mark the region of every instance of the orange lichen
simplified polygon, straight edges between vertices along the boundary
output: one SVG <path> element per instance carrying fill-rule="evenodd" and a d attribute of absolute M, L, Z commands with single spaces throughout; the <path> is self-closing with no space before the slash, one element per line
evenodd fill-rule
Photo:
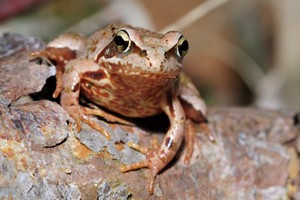
<path fill-rule="evenodd" d="M 288 168 L 289 179 L 287 185 L 288 193 L 291 197 L 296 194 L 296 193 L 298 189 L 297 179 L 299 174 L 299 159 L 297 155 L 297 151 L 292 147 L 290 147 L 288 148 L 288 152 L 290 156 L 290 158 L 291 158 L 289 163 Z"/>
<path fill-rule="evenodd" d="M 118 127 L 114 124 L 109 124 L 109 125 L 112 129 L 116 129 Z"/>
<path fill-rule="evenodd" d="M 94 153 L 84 145 L 77 140 L 75 138 L 72 142 L 73 155 L 81 159 L 86 159 Z"/>
<path fill-rule="evenodd" d="M 119 142 L 115 142 L 115 147 L 118 151 L 122 151 L 124 148 L 124 142 L 122 141 L 117 141 Z"/>
<path fill-rule="evenodd" d="M 104 150 L 100 151 L 98 154 L 100 157 L 104 159 L 105 158 L 111 158 L 111 155 L 106 149 L 105 147 Z"/>
<path fill-rule="evenodd" d="M 24 157 L 20 159 L 21 165 L 22 163 L 22 167 L 25 169 L 28 169 L 28 165 L 27 161 Z"/>
<path fill-rule="evenodd" d="M 7 148 L 3 148 L 1 149 L 3 154 L 9 158 L 13 158 L 15 155 L 15 153 L 13 149 L 9 147 L 5 147 Z"/>
<path fill-rule="evenodd" d="M 134 131 L 133 127 L 131 126 L 124 126 L 126 125 L 122 126 L 122 129 L 129 133 L 133 133 Z"/>

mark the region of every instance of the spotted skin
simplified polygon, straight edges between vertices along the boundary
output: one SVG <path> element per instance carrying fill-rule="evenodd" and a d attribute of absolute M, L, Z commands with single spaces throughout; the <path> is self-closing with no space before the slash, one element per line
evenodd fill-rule
<path fill-rule="evenodd" d="M 81 130 L 81 122 L 83 121 L 103 134 L 109 140 L 111 135 L 92 119 L 91 115 L 97 115 L 105 118 L 109 121 L 127 123 L 122 119 L 97 108 L 82 107 L 79 103 L 79 95 L 83 95 L 94 103 L 114 112 L 127 117 L 140 118 L 151 116 L 164 112 L 169 118 L 170 126 L 163 141 L 160 146 L 155 143 L 152 148 L 145 148 L 133 143 L 127 144 L 146 155 L 146 159 L 140 162 L 122 166 L 120 170 L 125 172 L 145 167 L 149 169 L 148 190 L 151 195 L 154 191 L 154 182 L 157 175 L 174 157 L 180 148 L 183 138 L 187 140 L 187 153 L 184 161 L 188 163 L 192 154 L 195 137 L 194 123 L 203 123 L 207 128 L 206 113 L 206 107 L 198 92 L 188 78 L 182 72 L 182 60 L 188 49 L 188 44 L 184 37 L 178 32 L 172 31 L 165 34 L 156 33 L 145 29 L 119 24 L 113 24 L 96 32 L 88 38 L 74 33 L 64 33 L 49 43 L 46 49 L 35 54 L 35 56 L 45 57 L 55 64 L 57 71 L 56 76 L 57 82 L 54 97 L 60 96 L 62 106 L 71 116 L 75 120 L 77 132 Z"/>

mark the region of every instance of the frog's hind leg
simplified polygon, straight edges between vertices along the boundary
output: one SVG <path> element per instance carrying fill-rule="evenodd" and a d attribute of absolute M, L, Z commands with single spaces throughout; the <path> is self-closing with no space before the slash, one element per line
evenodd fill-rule
<path fill-rule="evenodd" d="M 194 148 L 195 141 L 196 135 L 195 127 L 193 123 L 190 119 L 186 119 L 185 126 L 185 144 L 186 142 L 185 151 L 186 151 L 185 154 L 184 160 L 185 164 L 189 164 L 191 156 L 192 156 Z"/>
<path fill-rule="evenodd" d="M 185 163 L 188 164 L 192 155 L 194 147 L 196 136 L 196 132 L 195 125 L 197 124 L 201 130 L 202 133 L 206 134 L 211 141 L 215 143 L 215 139 L 211 130 L 208 125 L 208 122 L 206 118 L 206 111 L 207 113 L 206 105 L 204 101 L 201 97 L 198 91 L 192 82 L 191 79 L 184 74 L 181 74 L 180 78 L 179 91 L 179 98 L 184 111 L 186 117 L 185 128 L 185 132 L 186 152 L 184 160 Z"/>
<path fill-rule="evenodd" d="M 186 145 L 185 150 L 185 155 L 184 160 L 185 164 L 189 164 L 192 154 L 193 154 L 194 146 L 196 138 L 196 132 L 195 125 L 196 125 L 192 120 L 188 119 L 186 119 L 185 128 L 185 141 Z M 215 142 L 215 138 L 213 134 L 211 129 L 209 127 L 207 122 L 205 121 L 206 122 L 201 122 L 199 125 L 201 132 L 208 136 L 208 137 L 211 142 Z"/>
<path fill-rule="evenodd" d="M 202 132 L 206 134 L 213 143 L 215 140 L 213 133 L 208 126 L 208 121 L 206 117 L 207 110 L 206 105 L 204 101 L 201 97 L 197 89 L 194 85 L 189 77 L 183 73 L 182 73 L 180 77 L 179 92 L 179 97 L 182 107 L 183 107 L 186 118 L 190 120 L 194 124 L 199 124 L 201 129 L 202 129 Z M 190 131 L 186 131 L 191 133 L 191 129 L 193 129 L 195 132 L 195 128 L 192 128 L 192 126 L 190 122 L 189 121 L 187 126 Z M 193 134 L 187 133 L 186 133 L 188 137 Z"/>

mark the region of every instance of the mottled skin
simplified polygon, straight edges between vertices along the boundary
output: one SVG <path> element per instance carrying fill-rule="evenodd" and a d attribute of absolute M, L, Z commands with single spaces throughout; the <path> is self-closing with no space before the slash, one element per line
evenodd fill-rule
<path fill-rule="evenodd" d="M 128 144 L 133 148 L 137 149 L 146 155 L 146 159 L 138 163 L 123 166 L 120 171 L 124 172 L 145 167 L 150 169 L 148 189 L 152 195 L 155 177 L 173 158 L 180 147 L 185 134 L 187 142 L 187 153 L 184 161 L 188 163 L 193 151 L 195 132 L 193 122 L 200 123 L 207 128 L 205 119 L 206 107 L 198 92 L 189 79 L 182 72 L 182 60 L 188 49 L 188 44 L 184 37 L 178 32 L 172 31 L 162 35 L 148 30 L 127 25 L 110 25 L 96 32 L 88 38 L 72 33 L 64 33 L 49 43 L 46 49 L 34 55 L 43 57 L 55 64 L 57 71 L 56 75 L 57 86 L 53 96 L 57 98 L 60 93 L 62 107 L 74 118 L 79 132 L 81 128 L 81 120 L 103 134 L 106 138 L 110 139 L 110 135 L 88 115 L 97 115 L 114 122 L 127 123 L 127 122 L 100 109 L 84 107 L 79 104 L 79 95 L 83 95 L 94 103 L 127 117 L 136 117 L 141 118 L 155 115 L 164 112 L 170 120 L 170 127 L 161 145 L 154 144 L 153 149 L 143 148 L 136 144 Z"/>

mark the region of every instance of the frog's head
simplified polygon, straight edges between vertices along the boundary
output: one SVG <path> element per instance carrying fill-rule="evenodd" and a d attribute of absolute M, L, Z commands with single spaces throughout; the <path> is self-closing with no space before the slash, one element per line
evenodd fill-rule
<path fill-rule="evenodd" d="M 137 28 L 127 25 L 110 25 L 90 37 L 89 45 L 89 51 L 88 56 L 107 69 L 110 73 L 128 75 L 139 75 L 147 77 L 151 77 L 153 74 L 157 79 L 157 76 L 161 77 L 176 78 L 180 74 L 182 67 L 182 61 L 188 50 L 188 42 L 183 36 L 183 35 L 176 31 L 171 31 L 165 34 L 156 33 L 142 28 Z"/>

